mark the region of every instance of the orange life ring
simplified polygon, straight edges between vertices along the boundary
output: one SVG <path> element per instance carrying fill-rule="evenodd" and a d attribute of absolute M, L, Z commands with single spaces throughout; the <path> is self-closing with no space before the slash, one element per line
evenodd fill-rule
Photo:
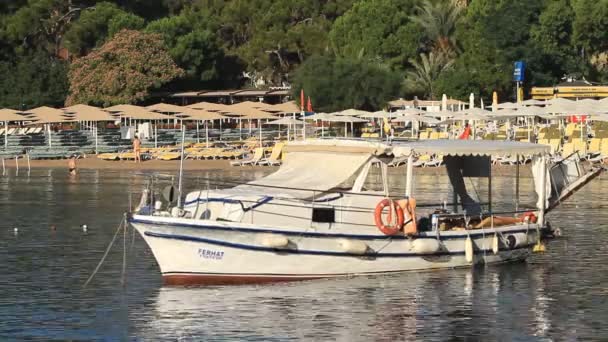
<path fill-rule="evenodd" d="M 404 215 L 404 225 L 403 230 L 406 235 L 415 235 L 417 232 L 417 222 L 415 210 L 416 206 L 416 199 L 412 198 L 402 200 L 398 201 L 398 205 L 403 209 Z"/>
<path fill-rule="evenodd" d="M 376 207 L 374 216 L 376 225 L 383 234 L 388 235 L 393 235 L 399 232 L 404 222 L 404 216 L 403 209 L 393 201 L 389 199 L 384 199 L 378 203 Z M 384 224 L 382 217 L 383 212 L 385 207 L 389 207 L 388 220 L 388 224 Z M 393 225 L 389 225 L 392 220 L 393 210 L 396 212 L 397 218 L 397 222 Z"/>
<path fill-rule="evenodd" d="M 535 223 L 537 222 L 537 218 L 534 212 L 525 212 L 520 218 L 521 222 L 526 222 L 526 220 L 530 223 Z"/>

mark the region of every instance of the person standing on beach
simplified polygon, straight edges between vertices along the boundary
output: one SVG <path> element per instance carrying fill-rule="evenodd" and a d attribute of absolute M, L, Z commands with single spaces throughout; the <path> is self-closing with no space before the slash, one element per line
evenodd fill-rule
<path fill-rule="evenodd" d="M 76 159 L 74 155 L 72 155 L 69 160 L 68 162 L 68 166 L 69 174 L 73 176 L 76 175 Z"/>
<path fill-rule="evenodd" d="M 140 152 L 141 154 L 140 148 L 141 150 L 141 142 L 136 134 L 133 141 L 133 148 L 135 156 L 135 162 L 141 162 L 141 157 Z"/>

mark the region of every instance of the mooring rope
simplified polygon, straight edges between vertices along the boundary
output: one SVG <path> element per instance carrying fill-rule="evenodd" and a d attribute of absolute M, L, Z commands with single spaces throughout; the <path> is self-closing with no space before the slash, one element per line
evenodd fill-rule
<path fill-rule="evenodd" d="M 126 217 L 123 217 L 115 233 L 113 238 L 107 248 L 103 256 L 99 262 L 95 269 L 84 284 L 82 288 L 86 288 L 90 282 L 94 277 L 104 262 L 110 251 L 118 235 L 125 225 L 126 227 Z"/>

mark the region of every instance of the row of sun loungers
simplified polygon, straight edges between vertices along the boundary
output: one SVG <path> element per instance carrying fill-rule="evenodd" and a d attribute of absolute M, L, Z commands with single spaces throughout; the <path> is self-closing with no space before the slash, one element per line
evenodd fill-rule
<path fill-rule="evenodd" d="M 11 128 L 9 127 L 7 132 L 7 128 L 0 128 L 0 135 L 24 135 L 35 134 L 39 134 L 43 131 L 43 127 L 31 127 L 17 128 L 13 127 Z"/>

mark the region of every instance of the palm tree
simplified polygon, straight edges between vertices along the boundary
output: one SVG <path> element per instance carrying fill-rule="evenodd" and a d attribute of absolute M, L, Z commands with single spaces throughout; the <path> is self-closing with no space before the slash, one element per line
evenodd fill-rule
<path fill-rule="evenodd" d="M 453 60 L 448 58 L 442 53 L 431 52 L 427 54 L 420 54 L 420 60 L 410 59 L 409 61 L 412 66 L 412 69 L 406 72 L 405 84 L 407 88 L 423 91 L 425 96 L 431 99 L 434 99 L 434 86 L 436 81 L 443 72 L 452 67 Z"/>
<path fill-rule="evenodd" d="M 456 0 L 450 0 L 446 1 L 438 0 L 425 0 L 421 6 L 417 6 L 417 14 L 409 18 L 414 22 L 419 24 L 425 31 L 427 39 L 432 42 L 434 49 L 452 57 L 457 51 L 456 44 L 454 40 L 454 35 L 456 24 L 462 12 L 463 6 Z"/>

